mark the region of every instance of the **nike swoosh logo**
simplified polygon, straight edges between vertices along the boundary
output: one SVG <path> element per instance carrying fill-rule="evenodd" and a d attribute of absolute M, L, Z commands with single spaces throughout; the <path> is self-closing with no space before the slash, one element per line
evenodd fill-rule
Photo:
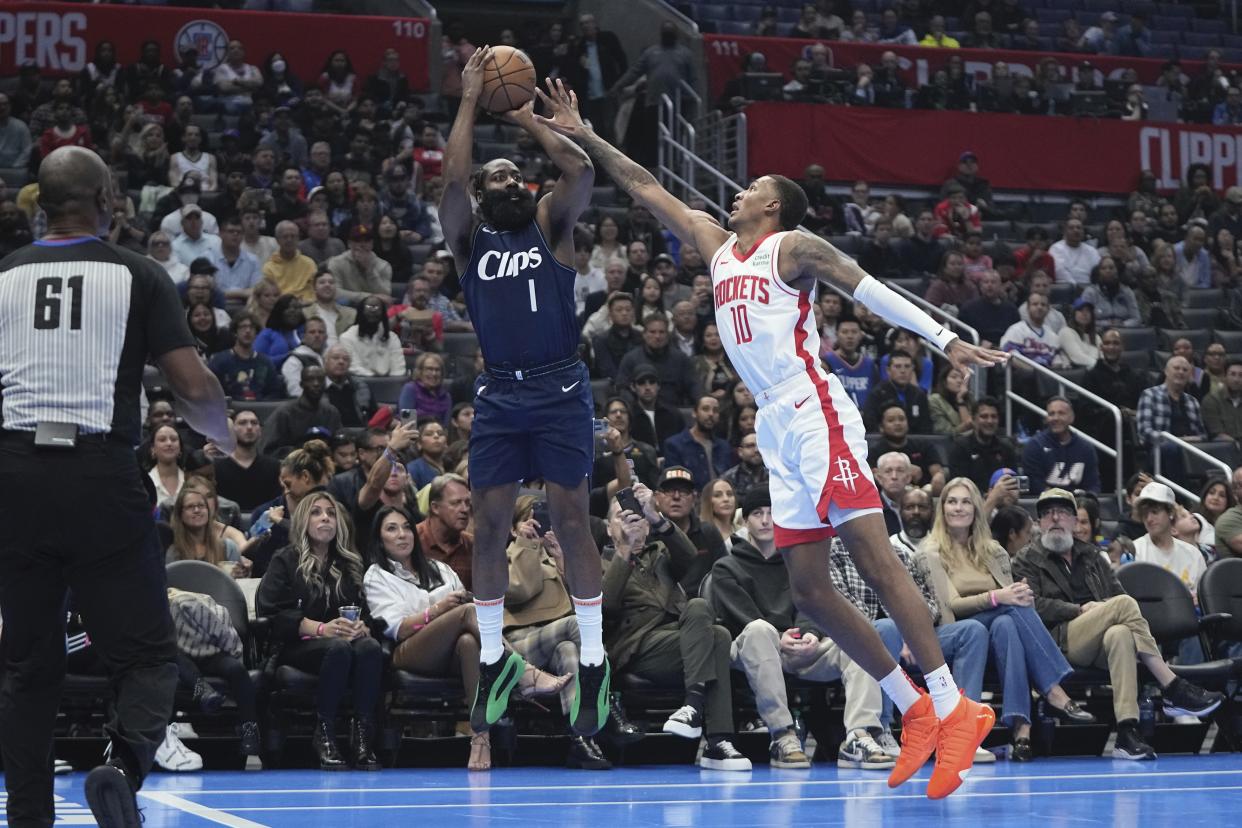
<path fill-rule="evenodd" d="M 809 394 L 807 397 L 800 401 L 794 404 L 795 409 L 799 409 L 812 397 Z"/>
<path fill-rule="evenodd" d="M 577 381 L 567 386 L 562 386 L 561 389 L 563 393 L 567 393 L 578 385 L 581 381 Z"/>
<path fill-rule="evenodd" d="M 481 396 L 488 386 L 484 385 L 479 387 L 478 392 L 477 390 L 476 395 Z"/>

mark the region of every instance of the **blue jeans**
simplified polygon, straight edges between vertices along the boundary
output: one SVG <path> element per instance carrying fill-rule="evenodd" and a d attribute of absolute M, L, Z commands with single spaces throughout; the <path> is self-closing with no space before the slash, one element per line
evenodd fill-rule
<path fill-rule="evenodd" d="M 988 633 L 983 625 L 971 618 L 938 627 L 936 630 L 940 645 L 955 681 L 969 699 L 980 700 L 984 670 L 986 665 L 988 648 Z M 903 639 L 894 622 L 890 618 L 878 619 L 874 624 L 890 654 L 897 660 L 902 649 Z M 882 706 L 881 723 L 886 729 L 892 722 L 893 703 L 885 694 Z"/>
<path fill-rule="evenodd" d="M 988 628 L 991 646 L 1002 681 L 1003 689 L 1003 705 L 1001 719 L 1011 727 L 1018 720 L 1030 724 L 1030 691 L 1032 684 L 1044 695 L 1063 678 L 1071 672 L 1071 667 L 1033 608 L 1006 605 L 975 614 L 972 618 Z"/>

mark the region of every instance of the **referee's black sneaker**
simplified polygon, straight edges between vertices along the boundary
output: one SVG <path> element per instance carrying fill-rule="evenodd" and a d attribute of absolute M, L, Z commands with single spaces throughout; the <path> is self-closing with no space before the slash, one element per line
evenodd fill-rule
<path fill-rule="evenodd" d="M 575 692 L 569 712 L 570 726 L 574 734 L 585 737 L 594 737 L 608 721 L 610 710 L 610 664 L 606 656 L 601 665 L 591 665 L 579 664 L 579 669 L 575 679 Z"/>
<path fill-rule="evenodd" d="M 1162 692 L 1164 714 L 1169 717 L 1184 716 L 1204 717 L 1215 711 L 1225 697 L 1219 692 L 1206 690 L 1177 676 Z"/>
<path fill-rule="evenodd" d="M 85 795 L 89 806 L 100 828 L 140 828 L 141 824 L 134 788 L 126 771 L 116 762 L 110 761 L 106 764 L 98 766 L 89 773 L 85 781 Z"/>
<path fill-rule="evenodd" d="M 506 714 L 510 694 L 516 686 L 526 667 L 526 661 L 514 651 L 506 650 L 502 657 L 492 664 L 481 663 L 479 685 L 471 708 L 470 721 L 472 730 L 476 733 L 484 733 Z"/>

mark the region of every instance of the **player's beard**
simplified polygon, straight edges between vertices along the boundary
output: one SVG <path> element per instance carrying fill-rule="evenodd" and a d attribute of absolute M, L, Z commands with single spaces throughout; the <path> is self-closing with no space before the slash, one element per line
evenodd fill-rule
<path fill-rule="evenodd" d="M 480 204 L 480 211 L 486 223 L 499 231 L 514 231 L 526 227 L 534 218 L 536 207 L 533 194 L 526 187 L 484 190 Z"/>

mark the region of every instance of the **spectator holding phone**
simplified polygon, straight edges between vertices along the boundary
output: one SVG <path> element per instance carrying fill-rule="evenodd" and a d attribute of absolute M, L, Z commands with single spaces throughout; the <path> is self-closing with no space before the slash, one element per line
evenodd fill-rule
<path fill-rule="evenodd" d="M 563 551 L 551 527 L 547 500 L 524 496 L 517 499 L 514 515 L 513 538 L 506 552 L 509 569 L 509 584 L 505 593 L 504 636 L 509 646 L 527 661 L 527 674 L 536 667 L 546 669 L 556 676 L 570 677 L 578 671 L 581 641 L 577 622 L 567 585 Z M 590 770 L 606 770 L 612 767 L 593 738 L 570 733 L 567 766 Z M 616 698 L 610 695 L 610 714 L 605 728 L 613 742 L 624 744 L 642 739 L 643 732 L 625 720 Z M 560 690 L 561 708 L 568 715 L 574 692 L 573 684 L 566 682 Z M 525 688 L 519 681 L 519 694 L 526 697 L 542 684 L 546 685 L 545 692 L 554 692 L 546 682 L 533 682 Z"/>

